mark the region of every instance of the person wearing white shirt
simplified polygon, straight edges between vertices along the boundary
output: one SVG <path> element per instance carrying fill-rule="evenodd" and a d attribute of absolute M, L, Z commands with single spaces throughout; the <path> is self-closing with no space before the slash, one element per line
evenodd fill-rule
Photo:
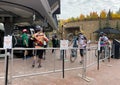
<path fill-rule="evenodd" d="M 86 48 L 87 44 L 87 40 L 85 36 L 81 33 L 79 33 L 78 42 L 78 47 L 80 50 L 81 59 L 80 64 L 83 64 L 84 59 L 84 55 Z"/>

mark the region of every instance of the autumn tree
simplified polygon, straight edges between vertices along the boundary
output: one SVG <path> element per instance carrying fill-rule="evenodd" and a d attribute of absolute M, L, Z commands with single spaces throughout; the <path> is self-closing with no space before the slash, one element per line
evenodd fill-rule
<path fill-rule="evenodd" d="M 111 14 L 112 19 L 120 19 L 120 14 L 114 13 Z"/>
<path fill-rule="evenodd" d="M 62 19 L 59 21 L 59 25 L 62 26 L 64 23 L 65 25 L 66 20 Z"/>
<path fill-rule="evenodd" d="M 102 10 L 100 13 L 100 18 L 105 19 L 107 15 L 108 14 L 104 11 L 106 10 Z"/>
<path fill-rule="evenodd" d="M 68 18 L 67 21 L 68 22 L 72 22 L 74 20 L 72 18 Z"/>
<path fill-rule="evenodd" d="M 90 18 L 93 19 L 98 19 L 98 15 L 97 12 L 91 12 L 90 14 Z"/>
<path fill-rule="evenodd" d="M 85 20 L 85 17 L 82 13 L 80 16 L 80 20 Z"/>

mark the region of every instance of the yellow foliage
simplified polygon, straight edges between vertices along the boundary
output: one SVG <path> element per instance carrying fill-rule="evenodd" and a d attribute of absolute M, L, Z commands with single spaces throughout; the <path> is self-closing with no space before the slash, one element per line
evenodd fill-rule
<path fill-rule="evenodd" d="M 85 17 L 82 13 L 80 16 L 80 20 L 84 20 L 85 18 Z"/>
<path fill-rule="evenodd" d="M 104 19 L 107 17 L 107 12 L 106 14 L 105 10 L 102 10 L 100 14 L 100 16 L 103 20 Z"/>
<path fill-rule="evenodd" d="M 120 14 L 114 13 L 111 14 L 112 18 L 113 19 L 120 19 Z"/>
<path fill-rule="evenodd" d="M 97 12 L 91 12 L 90 14 L 90 18 L 93 19 L 97 19 L 98 17 L 98 16 Z"/>

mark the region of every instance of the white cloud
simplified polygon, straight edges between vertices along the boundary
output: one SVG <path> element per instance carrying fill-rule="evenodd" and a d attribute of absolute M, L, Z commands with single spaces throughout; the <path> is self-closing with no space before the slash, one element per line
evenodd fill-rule
<path fill-rule="evenodd" d="M 97 12 L 99 14 L 100 11 L 105 9 L 107 12 L 110 8 L 111 11 L 118 11 L 120 7 L 120 0 L 114 0 L 116 1 L 112 0 L 61 0 L 61 15 L 60 13 L 59 17 L 64 19 L 72 17 L 76 17 L 80 15 L 81 14 L 87 15 L 88 14 L 93 11 Z"/>

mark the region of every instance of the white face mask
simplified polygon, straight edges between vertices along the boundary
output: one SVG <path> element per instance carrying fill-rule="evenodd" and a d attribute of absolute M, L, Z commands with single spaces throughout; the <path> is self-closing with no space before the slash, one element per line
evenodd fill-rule
<path fill-rule="evenodd" d="M 81 37 L 79 38 L 84 39 L 84 36 L 82 35 L 79 36 Z"/>

